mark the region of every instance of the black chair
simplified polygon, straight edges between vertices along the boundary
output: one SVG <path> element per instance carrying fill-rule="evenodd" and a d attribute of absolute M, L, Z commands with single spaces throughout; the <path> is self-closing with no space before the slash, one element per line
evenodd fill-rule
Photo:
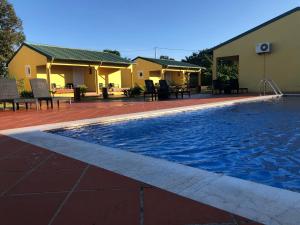
<path fill-rule="evenodd" d="M 236 92 L 234 93 L 238 94 L 241 92 L 247 92 L 248 94 L 248 88 L 241 88 L 239 87 L 239 83 L 238 79 L 229 79 L 231 80 L 223 81 L 217 80 L 213 80 L 213 91 L 212 89 L 213 94 L 215 94 L 217 90 L 220 95 L 224 90 L 224 94 L 231 94 L 232 92 Z"/>
<path fill-rule="evenodd" d="M 157 92 L 153 82 L 153 80 L 145 80 L 145 85 L 144 98 L 144 102 L 145 100 L 147 95 L 151 95 L 152 100 L 152 102 L 154 98 L 156 101 L 157 96 Z"/>
<path fill-rule="evenodd" d="M 167 99 L 169 98 L 171 94 L 175 94 L 176 98 L 178 98 L 178 94 L 179 92 L 177 88 L 175 89 L 170 88 L 170 87 L 167 82 L 166 80 L 159 80 L 159 87 L 160 85 L 158 92 L 158 99 Z"/>
<path fill-rule="evenodd" d="M 230 79 L 229 82 L 229 87 L 231 92 L 234 91 L 238 94 L 239 94 L 239 83 L 238 79 Z"/>
<path fill-rule="evenodd" d="M 159 80 L 158 98 L 160 100 L 168 99 L 170 95 L 170 89 L 166 81 L 167 80 Z"/>
<path fill-rule="evenodd" d="M 212 88 L 213 86 L 212 90 L 212 94 L 215 94 L 217 90 L 219 95 L 220 94 L 221 94 L 224 89 L 224 86 L 221 81 L 216 79 L 217 80 L 213 80 L 212 83 Z"/>
<path fill-rule="evenodd" d="M 247 94 L 248 92 L 248 88 L 246 88 L 242 87 L 242 89 L 239 85 L 239 83 L 238 79 L 231 79 L 230 81 L 231 85 L 231 89 L 234 90 L 236 90 L 237 94 L 246 92 Z"/>

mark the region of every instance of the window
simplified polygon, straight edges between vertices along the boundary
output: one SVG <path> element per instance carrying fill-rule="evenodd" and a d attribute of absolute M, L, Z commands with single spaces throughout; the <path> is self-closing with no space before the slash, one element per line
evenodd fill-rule
<path fill-rule="evenodd" d="M 31 69 L 30 65 L 25 65 L 25 73 L 26 77 L 31 77 Z"/>
<path fill-rule="evenodd" d="M 144 78 L 144 74 L 143 71 L 139 71 L 138 70 L 137 75 L 139 79 L 143 79 Z"/>

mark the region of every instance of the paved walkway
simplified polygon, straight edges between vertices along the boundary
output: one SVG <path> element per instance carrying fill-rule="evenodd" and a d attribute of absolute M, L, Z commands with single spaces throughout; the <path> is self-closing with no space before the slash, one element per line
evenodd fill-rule
<path fill-rule="evenodd" d="M 193 201 L 114 173 L 70 158 L 65 157 L 41 148 L 4 136 L 0 136 L 0 224 L 7 225 L 125 225 L 193 225 L 199 224 L 220 225 L 258 225 L 258 224 L 215 208 L 202 204 Z M 81 103 L 69 105 L 63 105 L 60 109 L 36 111 L 0 112 L 0 129 L 4 129 L 95 117 L 104 116 L 189 105 L 228 100 L 232 98 L 221 98 L 213 99 L 194 99 L 179 101 L 153 102 L 124 102 L 88 103 Z"/>
<path fill-rule="evenodd" d="M 242 96 L 218 97 L 211 97 L 192 99 L 146 102 L 143 101 L 131 102 L 111 101 L 107 102 L 93 102 L 66 104 L 61 104 L 59 109 L 55 106 L 53 110 L 47 110 L 44 103 L 42 110 L 38 111 L 34 109 L 30 110 L 27 112 L 23 109 L 16 112 L 10 110 L 4 111 L 0 111 L 0 130 L 4 129 L 31 126 L 43 124 L 61 122 L 105 116 L 115 115 L 138 112 L 161 109 L 170 108 L 215 102 L 230 100 L 235 99 L 244 98 L 247 96 Z"/>

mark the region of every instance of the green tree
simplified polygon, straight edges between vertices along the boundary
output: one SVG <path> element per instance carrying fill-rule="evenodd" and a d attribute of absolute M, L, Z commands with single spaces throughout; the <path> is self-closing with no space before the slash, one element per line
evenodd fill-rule
<path fill-rule="evenodd" d="M 22 22 L 17 16 L 14 10 L 13 5 L 6 0 L 0 0 L 0 75 L 5 76 L 7 75 L 7 71 L 6 64 L 8 60 L 12 57 L 16 49 L 24 42 L 25 38 L 23 31 Z"/>
<path fill-rule="evenodd" d="M 232 79 L 237 79 L 238 77 L 238 64 L 235 62 L 231 60 L 219 60 L 217 66 L 217 79 L 224 81 Z"/>
<path fill-rule="evenodd" d="M 118 50 L 104 49 L 103 52 L 105 52 L 113 54 L 119 56 L 121 56 L 121 54 Z"/>
<path fill-rule="evenodd" d="M 202 77 L 201 82 L 202 80 L 202 85 L 211 85 L 212 79 L 212 74 L 213 56 L 213 51 L 210 49 L 206 49 L 202 50 L 199 50 L 199 52 L 195 52 L 190 56 L 188 56 L 182 61 L 187 62 L 193 64 L 198 65 L 205 68 L 205 70 L 203 70 L 201 75 Z"/>

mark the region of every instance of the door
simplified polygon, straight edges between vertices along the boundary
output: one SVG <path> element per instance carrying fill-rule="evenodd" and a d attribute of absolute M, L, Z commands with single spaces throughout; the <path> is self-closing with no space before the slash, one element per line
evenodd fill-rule
<path fill-rule="evenodd" d="M 83 85 L 84 83 L 84 72 L 83 68 L 73 68 L 73 83 L 74 87 L 76 87 L 80 85 Z"/>
<path fill-rule="evenodd" d="M 172 80 L 172 74 L 170 72 L 166 72 L 165 75 L 165 79 L 169 84 Z"/>

